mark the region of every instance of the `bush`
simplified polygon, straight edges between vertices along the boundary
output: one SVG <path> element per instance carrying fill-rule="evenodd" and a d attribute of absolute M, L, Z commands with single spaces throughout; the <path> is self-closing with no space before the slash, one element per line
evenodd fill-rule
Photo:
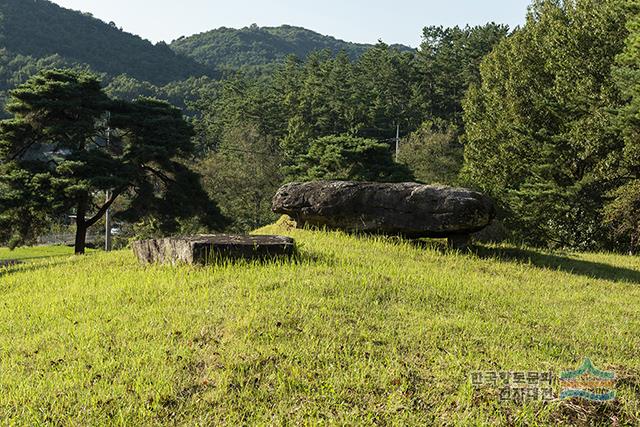
<path fill-rule="evenodd" d="M 398 161 L 408 167 L 418 181 L 430 184 L 456 185 L 464 159 L 464 148 L 459 142 L 455 131 L 451 129 L 444 131 L 436 131 L 430 123 L 426 123 L 409 137 L 407 142 L 401 145 Z"/>

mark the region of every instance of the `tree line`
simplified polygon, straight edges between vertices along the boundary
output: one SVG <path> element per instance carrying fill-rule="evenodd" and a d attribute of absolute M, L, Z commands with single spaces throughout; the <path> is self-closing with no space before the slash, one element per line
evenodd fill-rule
<path fill-rule="evenodd" d="M 273 220 L 270 210 L 270 199 L 279 185 L 291 180 L 343 179 L 393 181 L 414 180 L 454 184 L 462 164 L 462 146 L 459 139 L 463 133 L 462 103 L 467 86 L 479 80 L 479 64 L 498 42 L 508 35 L 508 27 L 496 24 L 462 28 L 429 27 L 424 30 L 424 41 L 418 52 L 408 52 L 380 43 L 354 60 L 344 52 L 334 56 L 328 51 L 315 52 L 304 60 L 291 56 L 270 75 L 259 78 L 241 73 L 221 83 L 217 89 L 204 95 L 191 107 L 200 113 L 195 121 L 198 150 L 204 158 L 200 169 L 222 208 L 232 219 L 232 229 L 240 231 Z M 394 158 L 395 139 L 399 130 L 404 139 L 397 162 Z M 235 179 L 239 176 L 253 177 L 249 179 Z M 430 152 L 435 158 L 424 158 Z"/>
<path fill-rule="evenodd" d="M 638 3 L 624 0 L 590 0 L 562 1 L 536 0 L 531 7 L 525 26 L 504 40 L 484 59 L 480 69 L 482 83 L 471 86 L 464 103 L 465 141 L 465 163 L 461 178 L 494 196 L 500 203 L 504 220 L 518 239 L 530 244 L 589 249 L 636 249 L 639 242 L 638 191 L 637 98 L 640 57 L 638 53 Z"/>
<path fill-rule="evenodd" d="M 638 134 L 640 41 L 639 5 L 628 0 L 536 0 L 531 4 L 525 25 L 510 32 L 506 27 L 493 24 L 472 28 L 426 28 L 420 49 L 416 53 L 399 52 L 381 43 L 354 61 L 344 55 L 313 54 L 305 62 L 291 58 L 270 77 L 262 80 L 237 78 L 226 81 L 215 98 L 201 98 L 199 127 L 204 151 L 213 156 L 239 157 L 237 131 L 250 128 L 252 136 L 243 150 L 264 153 L 281 165 L 269 182 L 326 178 L 339 179 L 413 180 L 477 188 L 493 196 L 500 208 L 499 222 L 511 240 L 531 245 L 590 250 L 635 250 L 640 243 Z M 393 162 L 394 138 L 399 126 L 402 137 L 398 162 Z M 254 218 L 268 218 L 268 202 L 260 214 L 256 203 Z M 244 163 L 249 170 L 270 162 L 258 158 L 255 164 Z M 204 173 L 210 173 L 215 162 L 210 160 Z M 235 200 L 228 200 L 223 205 L 232 206 Z"/>

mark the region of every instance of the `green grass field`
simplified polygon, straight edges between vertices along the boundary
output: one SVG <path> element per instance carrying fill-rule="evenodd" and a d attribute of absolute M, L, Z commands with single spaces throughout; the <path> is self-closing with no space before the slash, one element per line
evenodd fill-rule
<path fill-rule="evenodd" d="M 462 425 L 640 425 L 640 258 L 605 254 L 546 253 L 505 247 L 480 247 L 475 254 L 449 253 L 436 244 L 419 245 L 394 239 L 350 237 L 344 234 L 291 230 L 272 225 L 259 232 L 295 236 L 301 248 L 300 261 L 265 264 L 231 264 L 208 267 L 140 267 L 129 251 L 73 257 L 68 248 L 37 248 L 11 253 L 0 249 L 0 259 L 28 259 L 24 264 L 0 269 L 0 424 L 25 425 Z M 559 371 L 577 368 L 589 356 L 599 368 L 616 371 L 618 400 L 603 405 L 583 401 L 501 402 L 496 389 L 473 389 L 469 376 L 473 371 Z"/>

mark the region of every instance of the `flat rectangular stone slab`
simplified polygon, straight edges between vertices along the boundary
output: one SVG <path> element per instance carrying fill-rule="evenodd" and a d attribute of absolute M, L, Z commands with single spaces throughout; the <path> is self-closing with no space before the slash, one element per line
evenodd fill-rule
<path fill-rule="evenodd" d="M 292 238 L 281 236 L 252 236 L 220 234 L 216 235 L 207 235 L 146 240 L 133 242 L 133 251 L 142 264 L 177 264 L 181 263 L 195 265 L 205 265 L 221 260 L 258 260 L 262 261 L 280 257 L 290 257 L 296 254 L 295 242 Z"/>

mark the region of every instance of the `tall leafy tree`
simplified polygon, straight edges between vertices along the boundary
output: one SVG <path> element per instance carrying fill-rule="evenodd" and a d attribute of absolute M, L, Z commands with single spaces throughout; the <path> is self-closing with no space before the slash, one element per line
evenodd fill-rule
<path fill-rule="evenodd" d="M 601 217 L 606 194 L 619 184 L 616 178 L 620 163 L 622 139 L 609 114 L 622 104 L 620 93 L 611 75 L 611 69 L 624 44 L 628 11 L 621 0 L 578 0 L 570 2 L 551 0 L 538 0 L 533 3 L 525 26 L 498 45 L 481 66 L 482 83 L 470 90 L 465 103 L 466 142 L 464 175 L 467 180 L 495 196 L 510 213 L 508 218 L 522 239 L 530 243 L 589 248 L 609 244 Z"/>
<path fill-rule="evenodd" d="M 0 122 L 0 152 L 2 163 L 0 182 L 6 191 L 0 197 L 0 218 L 11 231 L 15 242 L 20 243 L 32 236 L 47 219 L 73 213 L 76 225 L 75 253 L 82 254 L 85 250 L 87 229 L 98 222 L 117 198 L 126 196 L 130 202 L 124 216 L 130 220 L 150 216 L 158 218 L 166 232 L 178 229 L 178 218 L 198 216 L 202 223 L 210 227 L 222 226 L 222 216 L 200 185 L 198 176 L 187 168 L 182 161 L 193 152 L 192 130 L 179 110 L 164 102 L 143 98 L 131 103 L 122 101 L 114 102 L 105 95 L 97 78 L 90 74 L 65 70 L 47 70 L 35 76 L 12 92 L 7 109 L 14 117 Z M 108 191 L 111 197 L 103 198 Z"/>
<path fill-rule="evenodd" d="M 463 146 L 458 142 L 457 135 L 453 127 L 443 130 L 438 129 L 426 121 L 422 127 L 410 135 L 401 145 L 398 161 L 410 168 L 415 177 L 419 181 L 429 184 L 455 185 L 463 162 Z"/>
<path fill-rule="evenodd" d="M 618 111 L 619 122 L 624 136 L 624 150 L 622 164 L 617 176 L 622 184 L 611 195 L 613 199 L 608 203 L 605 209 L 605 220 L 610 227 L 614 238 L 618 244 L 635 252 L 640 248 L 640 5 L 636 2 L 629 1 L 627 5 L 632 16 L 627 25 L 629 33 L 624 50 L 618 58 L 618 62 L 613 74 L 626 102 Z"/>
<path fill-rule="evenodd" d="M 208 155 L 198 166 L 203 178 L 203 184 L 212 197 L 216 199 L 224 215 L 232 219 L 229 229 L 235 232 L 249 232 L 274 221 L 275 217 L 271 210 L 271 199 L 282 183 L 281 155 L 276 144 L 253 128 L 246 126 L 231 129 L 224 135 L 222 143 L 218 150 Z"/>

